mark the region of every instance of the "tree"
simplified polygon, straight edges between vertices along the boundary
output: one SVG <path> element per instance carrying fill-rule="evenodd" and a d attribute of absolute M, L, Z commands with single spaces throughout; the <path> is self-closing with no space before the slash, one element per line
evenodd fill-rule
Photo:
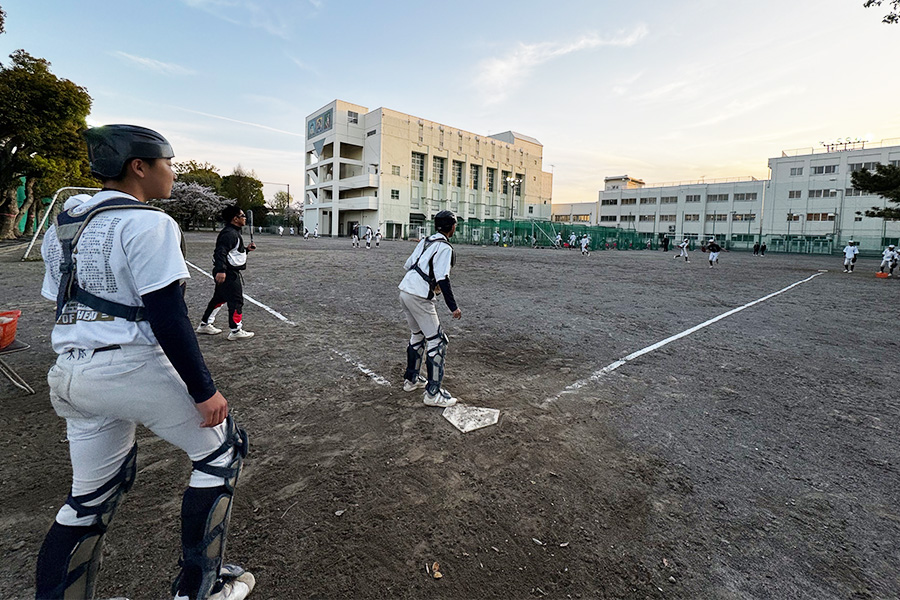
<path fill-rule="evenodd" d="M 265 207 L 262 182 L 256 178 L 255 171 L 245 171 L 239 164 L 231 174 L 222 178 L 221 194 L 235 201 L 244 211 Z"/>
<path fill-rule="evenodd" d="M 869 8 L 875 6 L 881 6 L 884 1 L 891 7 L 887 15 L 883 18 L 882 22 L 888 24 L 895 24 L 900 23 L 900 0 L 867 0 L 864 3 L 864 7 Z"/>
<path fill-rule="evenodd" d="M 148 202 L 148 204 L 161 208 L 181 225 L 183 229 L 188 230 L 195 226 L 202 225 L 217 220 L 222 210 L 231 203 L 228 199 L 218 195 L 214 190 L 197 183 L 187 183 L 180 181 L 175 182 L 170 199 L 155 199 Z"/>
<path fill-rule="evenodd" d="M 214 165 L 204 162 L 202 164 L 192 160 L 185 162 L 178 162 L 173 164 L 173 168 L 178 176 L 178 180 L 187 183 L 197 183 L 213 190 L 217 193 L 221 193 L 222 183 L 222 177 L 219 175 L 218 170 Z"/>
<path fill-rule="evenodd" d="M 277 191 L 273 198 L 267 205 L 275 212 L 283 213 L 290 207 L 293 199 L 286 191 Z"/>
<path fill-rule="evenodd" d="M 877 164 L 875 172 L 864 170 L 854 171 L 851 176 L 852 185 L 856 189 L 871 194 L 876 194 L 893 203 L 900 203 L 900 166 L 881 164 Z M 890 207 L 875 207 L 865 211 L 866 216 L 891 220 L 900 220 L 900 207 L 892 206 Z"/>
<path fill-rule="evenodd" d="M 50 72 L 50 63 L 46 60 L 32 57 L 22 49 L 11 54 L 11 66 L 0 65 L 0 239 L 15 238 L 19 212 L 15 192 L 21 176 L 26 176 L 27 206 L 33 206 L 35 181 L 46 175 L 53 166 L 53 161 L 70 161 L 74 163 L 86 161 L 86 152 L 80 133 L 86 126 L 86 117 L 90 112 L 91 98 L 85 89 L 67 80 L 58 78 Z"/>
<path fill-rule="evenodd" d="M 6 33 L 5 32 L 5 27 L 4 29 L 6 13 L 3 10 L 1 6 L 0 8 L 0 34 Z"/>

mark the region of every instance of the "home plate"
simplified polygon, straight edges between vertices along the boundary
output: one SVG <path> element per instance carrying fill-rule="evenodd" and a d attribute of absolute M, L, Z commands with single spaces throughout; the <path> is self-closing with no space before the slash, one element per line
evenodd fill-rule
<path fill-rule="evenodd" d="M 462 432 L 465 433 L 478 429 L 493 425 L 498 422 L 500 411 L 496 409 L 484 408 L 469 406 L 461 404 L 457 404 L 443 409 L 442 416 Z"/>

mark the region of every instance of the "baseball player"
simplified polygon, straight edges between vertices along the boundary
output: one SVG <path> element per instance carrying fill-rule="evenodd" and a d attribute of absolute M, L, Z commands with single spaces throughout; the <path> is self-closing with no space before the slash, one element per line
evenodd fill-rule
<path fill-rule="evenodd" d="M 843 249 L 844 259 L 843 263 L 844 267 L 843 273 L 852 273 L 856 262 L 859 251 L 852 238 Z"/>
<path fill-rule="evenodd" d="M 359 248 L 359 224 L 354 224 L 352 228 L 352 232 L 351 245 L 354 248 Z"/>
<path fill-rule="evenodd" d="M 370 226 L 367 225 L 364 235 L 366 242 L 366 249 L 369 250 L 371 249 L 371 241 L 374 235 L 373 231 Z"/>
<path fill-rule="evenodd" d="M 710 238 L 707 247 L 709 254 L 708 258 L 709 262 L 709 268 L 713 268 L 713 264 L 718 264 L 718 256 L 722 249 L 720 245 L 719 246 L 714 238 Z"/>
<path fill-rule="evenodd" d="M 554 240 L 554 248 L 559 249 L 561 248 L 562 240 L 562 236 L 560 232 L 558 232 Z"/>
<path fill-rule="evenodd" d="M 685 262 L 690 262 L 688 256 L 689 238 L 684 238 L 682 242 L 678 246 L 680 249 L 680 254 L 672 256 L 677 259 L 683 257 L 685 260 Z"/>
<path fill-rule="evenodd" d="M 436 233 L 420 241 L 405 263 L 406 274 L 399 285 L 401 306 L 411 332 L 407 353 L 407 365 L 403 389 L 408 392 L 425 387 L 424 404 L 428 406 L 449 407 L 457 403 L 457 399 L 441 387 L 444 371 L 444 363 L 449 340 L 441 328 L 435 305 L 435 295 L 443 295 L 445 303 L 455 319 L 461 319 L 461 312 L 455 301 L 449 279 L 450 270 L 455 261 L 453 249 L 449 242 L 456 229 L 457 219 L 453 212 L 445 210 L 437 213 L 434 220 Z M 423 354 L 426 362 L 428 379 L 419 375 Z"/>
<path fill-rule="evenodd" d="M 284 227 L 283 226 L 279 226 L 278 229 L 279 236 L 283 236 L 284 231 Z"/>
<path fill-rule="evenodd" d="M 194 466 L 181 506 L 181 569 L 172 587 L 176 600 L 243 600 L 256 584 L 251 574 L 236 566 L 223 564 L 223 555 L 234 490 L 248 446 L 246 433 L 233 422 L 225 397 L 217 390 L 202 357 L 187 314 L 182 282 L 190 277 L 181 250 L 182 235 L 173 218 L 145 204 L 148 199 L 169 197 L 174 180 L 171 145 L 156 131 L 130 125 L 108 125 L 85 132 L 92 173 L 103 182 L 103 190 L 76 207 L 60 214 L 50 240 L 41 247 L 46 266 L 41 295 L 57 301 L 57 317 L 50 341 L 59 358 L 48 374 L 51 404 L 66 421 L 73 476 L 70 494 L 45 538 L 36 561 L 36 597 L 40 599 L 93 598 L 101 560 L 103 540 L 118 505 L 136 477 L 135 426 L 138 422 L 187 453 Z M 146 596 L 148 592 L 135 590 L 132 597 Z"/>
<path fill-rule="evenodd" d="M 308 240 L 310 234 L 308 228 L 304 228 L 304 231 L 303 236 L 305 240 Z"/>
<path fill-rule="evenodd" d="M 570 249 L 574 249 L 576 245 L 577 239 L 578 241 L 577 235 L 573 232 L 571 232 L 569 237 L 568 240 L 569 247 Z"/>
<path fill-rule="evenodd" d="M 899 255 L 895 249 L 895 245 L 891 244 L 883 251 L 883 258 L 879 270 L 883 274 L 885 266 L 889 266 L 889 271 L 888 276 L 891 277 L 897 264 L 898 258 Z"/>
<path fill-rule="evenodd" d="M 376 248 L 378 248 L 380 244 L 380 242 L 383 237 L 380 227 L 376 229 L 375 236 L 374 236 Z"/>
<path fill-rule="evenodd" d="M 590 239 L 586 233 L 581 237 L 580 242 L 582 256 L 590 256 L 590 249 L 589 251 Z"/>
<path fill-rule="evenodd" d="M 256 250 L 254 242 L 245 248 L 241 234 L 241 229 L 246 220 L 245 212 L 236 205 L 231 205 L 222 210 L 221 217 L 226 226 L 219 233 L 213 255 L 213 273 L 215 280 L 215 288 L 214 293 L 195 332 L 210 335 L 221 333 L 221 329 L 215 327 L 214 322 L 217 314 L 223 304 L 227 304 L 228 310 L 230 332 L 226 339 L 233 341 L 252 338 L 255 334 L 243 329 L 242 311 L 243 305 L 242 277 L 241 272 L 246 269 L 248 251 Z"/>
<path fill-rule="evenodd" d="M 492 235 L 492 239 L 493 243 L 495 246 L 499 246 L 500 240 L 500 235 L 499 230 L 495 230 L 495 231 Z"/>
<path fill-rule="evenodd" d="M 314 228 L 313 238 L 318 238 L 319 236 L 319 228 L 317 224 Z"/>

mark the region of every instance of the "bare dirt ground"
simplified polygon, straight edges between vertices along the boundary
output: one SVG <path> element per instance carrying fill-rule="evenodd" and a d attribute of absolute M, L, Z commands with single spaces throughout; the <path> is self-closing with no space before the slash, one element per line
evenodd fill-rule
<path fill-rule="evenodd" d="M 290 327 L 251 303 L 245 306 L 245 324 L 257 337 L 238 344 L 207 335 L 199 339 L 211 370 L 252 442 L 237 493 L 228 556 L 254 571 L 258 582 L 253 598 L 489 598 L 882 599 L 900 595 L 900 490 L 895 372 L 898 343 L 892 329 L 899 281 L 875 279 L 876 261 L 861 259 L 853 276 L 841 273 L 840 258 L 724 253 L 713 270 L 698 251 L 689 264 L 657 251 L 596 252 L 585 259 L 576 251 L 460 246 L 452 280 L 464 318 L 454 322 L 439 304 L 450 345 L 445 385 L 468 404 L 501 409 L 499 425 L 464 435 L 401 386 L 407 335 L 395 296 L 410 242 L 387 242 L 372 251 L 350 249 L 350 241 L 259 236 L 245 276 L 245 292 L 298 324 Z M 0 488 L 0 598 L 32 597 L 35 555 L 70 482 L 64 424 L 50 409 L 44 375 L 54 359 L 49 343 L 54 307 L 39 297 L 42 262 L 23 262 L 0 247 L 0 307 L 23 309 L 18 336 L 33 348 L 6 358 L 38 391 L 31 397 L 0 380 Z M 108 534 L 99 597 L 165 598 L 177 565 L 179 499 L 191 466 L 177 451 L 143 430 L 139 439 L 139 476 Z M 565 388 L 621 357 L 814 274 L 820 268 L 829 272 L 629 363 L 596 382 L 553 400 Z M 186 299 L 196 321 L 212 291 L 211 280 L 194 271 Z M 208 270 L 214 234 L 187 234 L 188 259 Z M 378 385 L 335 351 L 389 379 L 391 386 Z M 438 561 L 444 577 L 436 581 L 425 569 Z"/>

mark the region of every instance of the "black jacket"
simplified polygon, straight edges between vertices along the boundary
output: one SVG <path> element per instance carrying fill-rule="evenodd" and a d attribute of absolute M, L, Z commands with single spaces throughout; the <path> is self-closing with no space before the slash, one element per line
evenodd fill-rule
<path fill-rule="evenodd" d="M 239 266 L 235 266 L 229 263 L 227 258 L 229 253 L 236 248 L 239 252 L 246 253 L 241 234 L 241 229 L 231 224 L 227 224 L 218 235 L 216 246 L 213 256 L 213 275 L 223 272 L 245 270 L 246 264 Z"/>

